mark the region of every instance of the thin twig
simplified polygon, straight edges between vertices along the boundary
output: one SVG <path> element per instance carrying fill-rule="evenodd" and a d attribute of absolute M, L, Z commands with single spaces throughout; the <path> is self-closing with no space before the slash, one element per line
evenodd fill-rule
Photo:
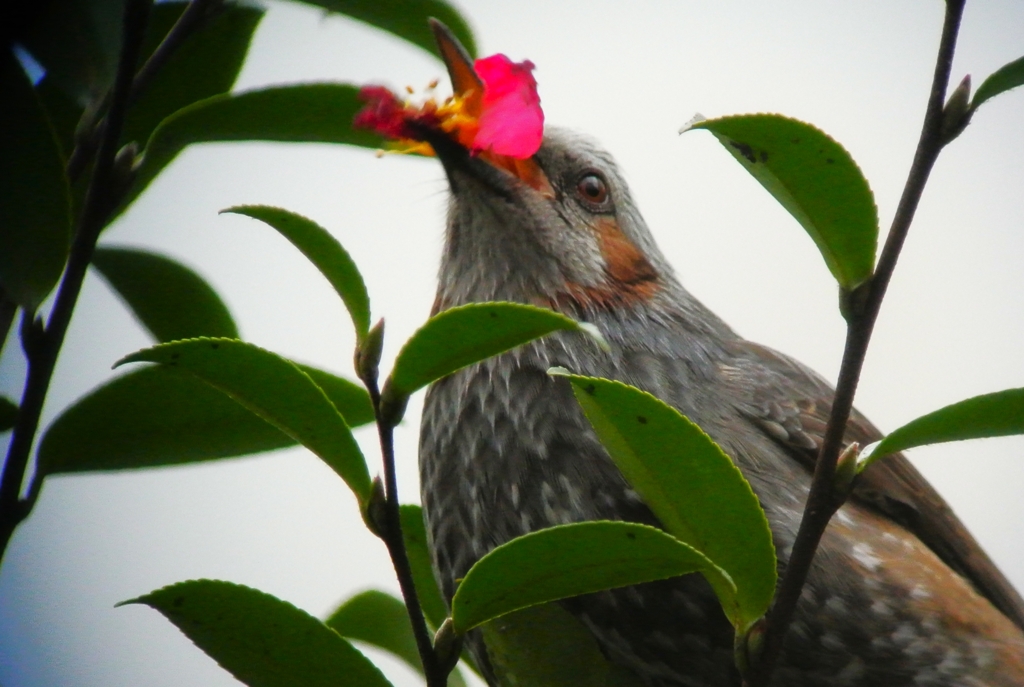
<path fill-rule="evenodd" d="M 23 329 L 28 368 L 19 414 L 0 481 L 0 560 L 17 525 L 27 516 L 33 500 L 21 500 L 21 491 L 29 458 L 49 384 L 98 236 L 117 200 L 114 190 L 118 184 L 114 170 L 114 160 L 127 109 L 128 98 L 151 8 L 151 0 L 129 0 L 124 11 L 122 48 L 108 116 L 96 157 L 96 164 L 83 207 L 63 278 L 59 287 L 48 323 L 44 330 L 41 318 L 30 321 L 31 315 L 27 313 Z"/>
<path fill-rule="evenodd" d="M 127 104 L 131 106 L 135 103 L 157 74 L 186 40 L 222 9 L 224 0 L 192 0 L 157 48 L 138 71 L 132 82 Z M 66 166 L 66 173 L 72 182 L 76 180 L 92 159 L 107 126 L 108 118 L 104 118 L 93 126 L 91 130 L 78 139 Z M 105 100 L 96 108 L 96 112 L 103 112 L 110 97 L 109 93 Z"/>
<path fill-rule="evenodd" d="M 224 0 L 192 0 L 160 44 L 139 70 L 134 79 L 128 101 L 129 106 L 135 103 L 157 74 L 187 39 L 223 9 Z"/>
<path fill-rule="evenodd" d="M 440 666 L 418 597 L 401 527 L 399 497 L 397 487 L 393 434 L 394 425 L 380 414 L 380 392 L 375 378 L 364 379 L 374 407 L 383 460 L 385 491 L 386 496 L 385 509 L 386 524 L 380 534 L 389 552 L 408 612 L 428 687 L 446 687 L 447 676 Z"/>
<path fill-rule="evenodd" d="M 802 520 L 785 573 L 773 606 L 767 617 L 763 650 L 749 678 L 749 687 L 760 687 L 767 685 L 783 645 L 783 640 L 813 561 L 817 547 L 830 519 L 842 504 L 842 499 L 836 497 L 833 482 L 838 458 L 870 338 L 886 291 L 931 170 L 944 144 L 941 135 L 943 106 L 965 0 L 948 0 L 932 84 L 921 134 L 914 160 L 874 275 L 862 288 L 867 290 L 861 306 L 849 314 L 846 344 L 834 400 Z"/>

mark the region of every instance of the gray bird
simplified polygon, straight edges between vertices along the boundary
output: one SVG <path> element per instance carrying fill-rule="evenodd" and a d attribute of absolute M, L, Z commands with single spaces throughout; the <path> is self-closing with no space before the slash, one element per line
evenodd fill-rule
<path fill-rule="evenodd" d="M 579 333 L 560 333 L 457 372 L 431 385 L 425 400 L 420 445 L 422 500 L 437 578 L 448 601 L 472 564 L 493 548 L 523 534 L 554 525 L 600 519 L 660 524 L 616 469 L 577 404 L 567 382 L 546 374 L 552 366 L 632 384 L 669 403 L 704 429 L 739 466 L 767 512 L 782 572 L 791 552 L 834 390 L 827 382 L 797 361 L 740 337 L 684 289 L 656 245 L 612 157 L 587 137 L 548 127 L 529 176 L 494 166 L 439 131 L 422 131 L 443 164 L 452 191 L 435 311 L 478 301 L 506 300 L 548 307 L 598 327 L 610 345 L 610 353 Z M 870 467 L 826 531 L 790 627 L 772 686 L 1024 686 L 1024 603 L 941 498 L 901 455 Z M 739 685 L 732 649 L 733 631 L 703 577 L 693 575 L 580 597 L 560 604 L 590 633 L 603 656 L 637 685 L 711 687 Z M 476 634 L 469 646 L 491 685 L 515 684 L 518 676 Z M 454 80 L 466 79 L 473 66 L 449 36 L 445 54 Z M 845 438 L 865 444 L 881 437 L 878 431 L 855 410 Z"/>

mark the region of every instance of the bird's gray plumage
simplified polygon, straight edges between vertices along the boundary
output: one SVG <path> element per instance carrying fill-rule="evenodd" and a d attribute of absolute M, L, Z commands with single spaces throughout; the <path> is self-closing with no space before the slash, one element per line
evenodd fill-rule
<path fill-rule="evenodd" d="M 579 333 L 560 333 L 460 371 L 434 384 L 427 393 L 421 432 L 420 460 L 423 504 L 438 580 L 450 601 L 457 581 L 480 556 L 518 535 L 557 524 L 598 518 L 658 523 L 615 468 L 578 407 L 566 382 L 545 374 L 553 366 L 630 383 L 666 401 L 703 428 L 741 468 L 767 512 L 782 569 L 787 561 L 810 483 L 810 469 L 832 393 L 826 381 L 783 355 L 743 340 L 683 288 L 646 227 L 612 158 L 586 137 L 550 128 L 535 158 L 554 192 L 546 195 L 440 138 L 435 144 L 453 189 L 445 247 L 439 278 L 438 309 L 484 300 L 509 300 L 552 307 L 597 326 L 611 346 L 610 354 Z M 880 466 L 829 526 L 800 602 L 773 685 L 1008 685 L 1024 683 L 1024 639 L 1020 598 L 923 479 L 901 457 Z M 571 600 L 563 604 L 589 628 L 610 660 L 633 671 L 646 685 L 738 686 L 732 662 L 732 630 L 703 579 L 695 575 Z M 609 201 L 595 206 L 575 197 L 576 182 L 587 173 L 599 174 L 609 186 Z M 635 281 L 617 274 L 608 245 L 639 251 Z M 861 415 L 854 415 L 847 439 L 869 441 L 878 433 Z M 486 668 L 486 648 L 474 642 L 473 653 Z"/>

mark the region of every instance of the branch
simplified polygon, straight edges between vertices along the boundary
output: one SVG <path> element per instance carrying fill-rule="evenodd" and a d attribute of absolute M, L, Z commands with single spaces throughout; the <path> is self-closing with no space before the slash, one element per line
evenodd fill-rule
<path fill-rule="evenodd" d="M 124 9 L 122 50 L 112 94 L 110 110 L 99 143 L 94 172 L 86 196 L 64 275 L 57 293 L 48 324 L 44 327 L 41 317 L 31 321 L 31 313 L 25 313 L 23 342 L 28 363 L 28 370 L 19 413 L 0 480 L 0 561 L 15 528 L 28 514 L 34 499 L 22 501 L 21 491 L 29 458 L 49 384 L 98 236 L 117 200 L 116 190 L 120 184 L 114 169 L 114 161 L 127 109 L 133 76 L 139 57 L 151 8 L 151 0 L 129 0 Z"/>
<path fill-rule="evenodd" d="M 194 33 L 222 10 L 224 0 L 192 0 L 158 47 L 140 69 L 134 78 L 128 102 L 129 106 L 133 105 L 163 67 L 182 44 Z"/>
<path fill-rule="evenodd" d="M 401 528 L 393 438 L 394 421 L 381 415 L 381 399 L 374 363 L 371 375 L 360 369 L 360 374 L 370 394 L 375 413 L 383 460 L 386 501 L 384 505 L 383 523 L 377 523 L 378 534 L 383 540 L 389 552 L 408 612 L 428 687 L 447 687 L 447 673 L 442 666 L 434 649 L 432 641 L 417 594 Z M 371 518 L 375 517 L 371 502 Z"/>
<path fill-rule="evenodd" d="M 931 89 L 920 138 L 913 163 L 874 274 L 870 280 L 853 292 L 844 295 L 853 306 L 849 315 L 845 350 L 830 416 L 801 523 L 786 570 L 771 610 L 767 616 L 763 650 L 748 680 L 749 687 L 761 687 L 767 685 L 782 648 L 783 641 L 821 538 L 832 516 L 842 504 L 845 496 L 836 494 L 833 484 L 838 459 L 870 338 L 886 291 L 930 173 L 944 144 L 942 136 L 943 106 L 965 0 L 947 0 L 946 12 Z"/>
<path fill-rule="evenodd" d="M 185 41 L 223 8 L 223 0 L 192 0 L 158 47 L 140 69 L 132 81 L 127 103 L 129 107 L 135 103 L 159 71 L 165 66 L 172 56 Z M 85 135 L 79 137 L 66 165 L 66 172 L 70 181 L 75 181 L 93 158 L 108 125 L 109 116 L 91 127 Z M 109 93 L 94 111 L 101 112 L 105 110 L 111 98 Z"/>

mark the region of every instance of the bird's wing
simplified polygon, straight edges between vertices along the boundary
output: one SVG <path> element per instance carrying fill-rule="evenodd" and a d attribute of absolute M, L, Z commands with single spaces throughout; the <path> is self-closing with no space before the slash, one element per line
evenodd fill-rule
<path fill-rule="evenodd" d="M 998 569 L 941 497 L 901 453 L 876 462 L 860 476 L 854 486 L 853 498 L 892 519 L 913 533 L 955 571 L 968 580 L 1004 614 L 1024 629 L 1024 600 Z M 823 378 L 796 361 L 766 347 L 747 341 L 737 341 L 734 345 L 734 359 L 722 370 L 728 380 L 735 384 L 746 400 L 741 410 L 751 421 L 784 447 L 799 461 L 812 470 L 821 444 L 831 408 L 834 390 Z M 865 445 L 882 438 L 882 434 L 855 408 L 846 427 L 845 441 Z"/>

